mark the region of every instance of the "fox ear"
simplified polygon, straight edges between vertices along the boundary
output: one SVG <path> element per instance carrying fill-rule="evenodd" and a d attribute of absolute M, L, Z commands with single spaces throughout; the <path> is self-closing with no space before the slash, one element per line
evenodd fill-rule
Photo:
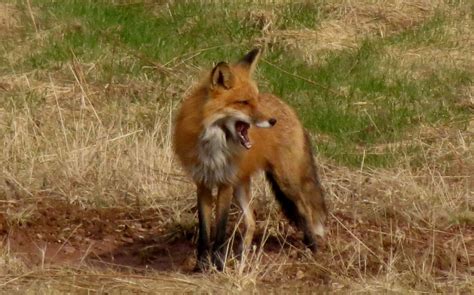
<path fill-rule="evenodd" d="M 255 48 L 245 55 L 238 63 L 241 66 L 247 69 L 250 74 L 254 72 L 256 65 L 261 53 L 261 51 L 259 48 Z"/>
<path fill-rule="evenodd" d="M 214 87 L 222 87 L 226 89 L 231 89 L 234 85 L 234 77 L 232 73 L 228 64 L 224 62 L 219 62 L 214 68 L 211 73 L 211 85 Z"/>

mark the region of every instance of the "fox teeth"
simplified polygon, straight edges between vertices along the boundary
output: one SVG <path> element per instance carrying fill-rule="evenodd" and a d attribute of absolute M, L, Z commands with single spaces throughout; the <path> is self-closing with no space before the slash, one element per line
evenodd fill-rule
<path fill-rule="evenodd" d="M 252 144 L 247 140 L 246 139 L 243 135 L 239 134 L 239 138 L 241 139 L 241 143 L 243 144 L 245 148 L 250 149 L 252 146 Z"/>

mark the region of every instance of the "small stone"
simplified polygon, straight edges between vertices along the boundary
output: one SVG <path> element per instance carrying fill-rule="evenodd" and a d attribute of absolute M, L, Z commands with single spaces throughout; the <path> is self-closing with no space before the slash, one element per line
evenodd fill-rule
<path fill-rule="evenodd" d="M 75 252 L 77 250 L 74 247 L 70 246 L 65 246 L 64 245 L 63 250 L 66 254 L 71 254 Z"/>
<path fill-rule="evenodd" d="M 130 244 L 133 243 L 134 240 L 131 238 L 126 237 L 122 237 L 121 239 L 123 242 L 130 243 Z"/>
<path fill-rule="evenodd" d="M 305 276 L 304 272 L 302 270 L 298 270 L 296 274 L 296 279 L 299 279 L 297 280 L 304 278 Z"/>

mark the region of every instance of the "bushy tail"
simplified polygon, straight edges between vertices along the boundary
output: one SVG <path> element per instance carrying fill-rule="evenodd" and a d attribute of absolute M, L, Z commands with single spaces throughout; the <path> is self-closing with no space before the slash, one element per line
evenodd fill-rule
<path fill-rule="evenodd" d="M 303 220 L 294 202 L 281 190 L 280 186 L 274 176 L 271 172 L 267 171 L 266 174 L 266 179 L 270 184 L 276 198 L 279 203 L 284 214 L 289 221 L 295 223 L 295 225 L 300 226 L 303 224 Z"/>
<path fill-rule="evenodd" d="M 266 177 L 271 186 L 276 198 L 280 204 L 283 212 L 289 221 L 293 223 L 303 231 L 305 236 L 305 243 L 312 248 L 316 249 L 314 235 L 324 236 L 324 223 L 327 216 L 327 208 L 324 199 L 324 192 L 320 183 L 310 143 L 309 136 L 305 133 L 305 157 L 298 167 L 303 175 L 286 175 L 289 179 L 283 183 L 293 186 L 289 188 L 282 186 L 282 179 L 280 179 L 278 171 L 270 168 L 266 173 Z M 291 195 L 294 191 L 295 195 Z"/>
<path fill-rule="evenodd" d="M 308 133 L 305 131 L 305 138 L 306 154 L 308 158 L 309 168 L 309 174 L 311 177 L 314 184 L 314 193 L 319 194 L 319 198 L 313 199 L 314 201 L 318 203 L 317 207 L 321 208 L 320 213 L 323 217 L 324 216 L 323 220 L 327 217 L 328 212 L 325 201 L 325 193 L 321 185 L 320 179 L 317 170 L 310 138 Z"/>

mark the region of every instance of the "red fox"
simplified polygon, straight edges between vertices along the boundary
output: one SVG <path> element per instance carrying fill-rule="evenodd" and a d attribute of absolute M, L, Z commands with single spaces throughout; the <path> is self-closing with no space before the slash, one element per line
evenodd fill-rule
<path fill-rule="evenodd" d="M 184 168 L 193 179 L 197 187 L 199 230 L 196 270 L 203 270 L 213 263 L 219 270 L 223 270 L 225 261 L 226 227 L 231 202 L 234 197 L 243 212 L 244 232 L 240 248 L 242 252 L 250 247 L 255 229 L 255 220 L 253 211 L 250 207 L 250 192 L 251 176 L 259 170 L 263 170 L 286 217 L 304 232 L 304 242 L 312 251 L 316 251 L 315 235 L 324 236 L 324 224 L 327 214 L 323 193 L 315 166 L 309 139 L 293 109 L 278 98 L 270 94 L 259 94 L 257 86 L 251 77 L 260 54 L 260 49 L 254 49 L 235 64 L 220 62 L 212 70 L 184 101 L 176 117 L 173 142 L 175 151 Z M 211 252 L 211 223 L 213 202 L 212 189 L 217 187 L 216 228 Z"/>

